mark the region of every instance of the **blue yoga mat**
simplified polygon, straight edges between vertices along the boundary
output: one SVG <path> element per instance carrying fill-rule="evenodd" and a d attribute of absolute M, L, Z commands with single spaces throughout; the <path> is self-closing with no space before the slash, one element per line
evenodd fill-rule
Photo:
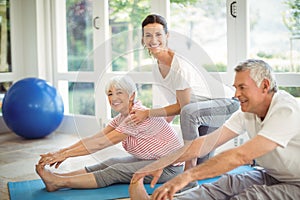
<path fill-rule="evenodd" d="M 48 192 L 45 190 L 45 186 L 41 179 L 33 180 L 17 182 L 8 182 L 8 187 L 10 196 L 10 200 L 79 200 L 86 199 L 109 200 L 121 198 L 129 198 L 129 194 L 128 190 L 129 184 L 116 184 L 108 187 L 95 189 L 70 189 L 60 190 L 53 192 Z M 235 173 L 233 174 L 242 173 L 254 169 L 248 166 L 241 166 L 228 173 Z M 199 184 L 208 183 L 216 181 L 220 177 L 214 177 L 216 178 L 207 179 L 199 181 L 198 180 Z M 150 184 L 146 184 L 145 187 L 148 193 L 151 194 L 155 190 L 148 185 Z M 160 184 L 157 184 L 156 187 L 160 187 Z"/>

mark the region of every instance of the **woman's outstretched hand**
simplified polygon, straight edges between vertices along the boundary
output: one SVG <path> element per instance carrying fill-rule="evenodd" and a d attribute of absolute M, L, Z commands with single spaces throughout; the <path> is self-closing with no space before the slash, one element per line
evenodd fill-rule
<path fill-rule="evenodd" d="M 63 152 L 57 151 L 58 152 L 49 153 L 40 155 L 41 157 L 38 164 L 43 166 L 48 165 L 50 165 L 51 168 L 54 164 L 56 169 L 57 168 L 58 168 L 63 161 L 67 159 L 67 158 Z"/>

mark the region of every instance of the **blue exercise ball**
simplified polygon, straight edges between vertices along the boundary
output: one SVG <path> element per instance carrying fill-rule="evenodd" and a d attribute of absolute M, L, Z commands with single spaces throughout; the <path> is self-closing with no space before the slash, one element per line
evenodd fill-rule
<path fill-rule="evenodd" d="M 18 135 L 27 139 L 33 139 L 45 137 L 57 129 L 63 119 L 64 107 L 63 101 L 60 95 L 55 88 L 48 83 L 44 80 L 37 78 L 25 78 L 14 83 L 7 92 L 4 97 L 2 107 L 3 118 L 6 124 L 12 131 Z"/>

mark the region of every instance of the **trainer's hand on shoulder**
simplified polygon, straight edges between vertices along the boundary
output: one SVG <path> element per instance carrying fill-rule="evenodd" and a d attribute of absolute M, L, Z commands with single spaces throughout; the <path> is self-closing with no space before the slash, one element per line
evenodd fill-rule
<path fill-rule="evenodd" d="M 142 110 L 138 109 L 132 109 L 132 111 L 130 113 L 130 118 L 125 122 L 127 123 L 131 123 L 138 124 L 142 122 L 147 118 L 148 118 L 149 114 L 149 109 Z"/>

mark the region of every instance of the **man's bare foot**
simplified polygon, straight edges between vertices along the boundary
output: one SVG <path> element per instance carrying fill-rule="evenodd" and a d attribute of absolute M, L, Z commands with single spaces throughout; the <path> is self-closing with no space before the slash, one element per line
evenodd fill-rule
<path fill-rule="evenodd" d="M 43 167 L 45 166 L 40 165 L 36 165 L 36 171 L 39 176 L 40 176 L 44 183 L 48 192 L 52 192 L 57 190 L 61 188 L 55 183 L 57 176 L 53 174 L 53 173 L 48 170 Z"/>
<path fill-rule="evenodd" d="M 143 182 L 143 179 L 140 179 L 140 180 L 134 183 L 131 183 L 129 187 L 129 191 L 131 200 L 150 200 L 150 197 L 145 189 Z"/>

